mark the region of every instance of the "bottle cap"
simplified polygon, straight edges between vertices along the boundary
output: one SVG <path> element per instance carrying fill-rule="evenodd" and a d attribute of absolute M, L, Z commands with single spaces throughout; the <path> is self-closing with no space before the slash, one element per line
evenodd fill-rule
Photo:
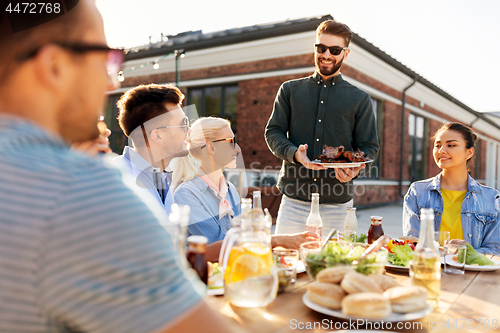
<path fill-rule="evenodd" d="M 347 210 L 350 211 L 356 211 L 356 208 L 354 207 L 348 207 Z"/>
<path fill-rule="evenodd" d="M 372 221 L 382 221 L 383 217 L 379 216 L 372 216 L 370 217 Z"/>
<path fill-rule="evenodd" d="M 187 238 L 187 242 L 189 243 L 202 244 L 207 244 L 208 242 L 208 238 L 204 236 L 198 235 L 192 235 Z"/>

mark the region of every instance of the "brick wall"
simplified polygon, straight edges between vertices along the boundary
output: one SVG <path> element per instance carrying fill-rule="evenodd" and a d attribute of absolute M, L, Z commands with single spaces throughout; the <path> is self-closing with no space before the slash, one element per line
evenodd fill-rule
<path fill-rule="evenodd" d="M 242 151 L 246 167 L 260 169 L 268 168 L 279 169 L 281 161 L 272 154 L 268 149 L 264 139 L 264 129 L 272 110 L 275 97 L 280 85 L 285 81 L 298 78 L 305 75 L 289 75 L 242 81 L 238 83 L 238 121 L 237 126 L 238 138 Z M 401 105 L 388 101 L 382 101 L 382 144 L 380 157 L 381 163 L 380 178 L 387 180 L 399 180 L 400 172 Z M 225 66 L 220 66 L 181 72 L 181 86 L 183 81 L 254 73 L 312 66 L 313 62 L 313 53 L 304 55 L 285 57 Z M 376 203 L 397 201 L 401 199 L 398 186 L 367 186 L 364 195 L 355 197 L 356 205 L 367 205 Z M 344 74 L 400 100 L 402 93 L 344 64 L 341 70 Z M 175 73 L 164 73 L 155 75 L 129 78 L 125 77 L 124 86 L 134 86 L 140 84 L 171 82 L 175 81 Z M 427 176 L 431 177 L 440 172 L 432 157 L 432 142 L 427 141 Z M 480 141 L 481 178 L 485 178 L 486 142 Z M 449 121 L 455 120 L 444 110 L 437 110 L 425 105 L 422 109 Z M 408 118 L 410 110 L 406 108 L 405 140 L 405 152 L 404 161 L 408 161 L 409 151 Z M 428 135 L 432 135 L 442 124 L 436 120 L 428 119 Z M 406 103 L 420 108 L 419 101 L 407 96 Z M 406 165 L 403 170 L 403 179 L 409 179 L 409 171 Z M 187 94 L 187 89 L 183 87 L 183 92 Z"/>

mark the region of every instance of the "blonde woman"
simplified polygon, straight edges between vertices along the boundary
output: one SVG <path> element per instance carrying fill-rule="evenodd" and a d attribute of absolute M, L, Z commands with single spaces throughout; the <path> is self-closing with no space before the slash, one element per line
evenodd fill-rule
<path fill-rule="evenodd" d="M 191 131 L 188 137 L 189 149 L 189 155 L 178 159 L 173 166 L 174 171 L 173 184 L 176 188 L 174 194 L 174 202 L 183 205 L 189 205 L 191 209 L 191 220 L 188 226 L 188 235 L 205 235 L 209 240 L 209 244 L 216 243 L 212 246 L 207 247 L 207 257 L 217 258 L 220 247 L 220 243 L 231 226 L 232 218 L 240 214 L 239 196 L 234 185 L 225 179 L 223 172 L 225 168 L 235 168 L 237 157 L 241 150 L 231 129 L 230 122 L 224 119 L 215 117 L 201 117 L 192 124 Z M 304 232 L 292 235 L 278 235 L 272 236 L 272 245 L 290 248 L 298 248 L 301 243 L 316 238 L 317 234 Z"/>

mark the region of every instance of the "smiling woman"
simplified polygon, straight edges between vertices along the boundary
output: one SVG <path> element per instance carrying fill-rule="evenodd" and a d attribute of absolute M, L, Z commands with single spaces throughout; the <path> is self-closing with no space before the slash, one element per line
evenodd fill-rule
<path fill-rule="evenodd" d="M 239 213 L 239 196 L 233 184 L 226 180 L 223 174 L 224 168 L 236 168 L 236 159 L 241 150 L 236 142 L 228 120 L 216 117 L 201 117 L 192 124 L 192 130 L 188 137 L 189 149 L 189 156 L 178 159 L 174 164 L 174 172 L 173 185 L 176 189 L 173 200 L 177 203 L 191 206 L 191 220 L 188 226 L 188 234 L 203 235 L 209 239 L 209 244 L 223 239 L 226 233 L 231 227 L 231 218 Z"/>
<path fill-rule="evenodd" d="M 500 194 L 497 190 L 478 184 L 468 173 L 467 165 L 474 156 L 475 144 L 477 137 L 468 126 L 458 123 L 449 123 L 441 127 L 433 136 L 434 144 L 433 155 L 435 162 L 443 171 L 434 178 L 412 183 L 404 200 L 403 223 L 404 235 L 418 236 L 420 224 L 419 214 L 420 208 L 433 208 L 435 212 L 435 221 L 437 230 L 449 231 L 452 239 L 458 239 L 469 243 L 477 250 L 484 253 L 500 253 L 500 214 L 498 210 Z"/>

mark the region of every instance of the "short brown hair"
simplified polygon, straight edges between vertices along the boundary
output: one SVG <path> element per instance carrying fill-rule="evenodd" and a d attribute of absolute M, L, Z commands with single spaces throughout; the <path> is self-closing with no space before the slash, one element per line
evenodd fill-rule
<path fill-rule="evenodd" d="M 321 22 L 316 31 L 317 35 L 324 34 L 328 34 L 342 37 L 346 43 L 345 47 L 349 46 L 353 36 L 352 32 L 348 26 L 342 23 L 332 20 L 328 20 Z"/>
<path fill-rule="evenodd" d="M 125 134 L 129 137 L 132 132 L 138 127 L 152 119 L 168 112 L 164 103 L 181 104 L 185 95 L 175 86 L 171 84 L 163 85 L 150 84 L 148 85 L 140 85 L 129 90 L 121 96 L 117 103 L 119 110 L 118 120 L 121 128 Z"/>
<path fill-rule="evenodd" d="M 0 87 L 18 67 L 20 63 L 17 58 L 22 54 L 28 53 L 46 44 L 79 41 L 81 34 L 85 31 L 86 23 L 82 0 L 75 7 L 59 17 L 53 20 L 35 27 L 14 33 L 9 23 L 6 12 L 0 13 L 0 51 Z"/>

